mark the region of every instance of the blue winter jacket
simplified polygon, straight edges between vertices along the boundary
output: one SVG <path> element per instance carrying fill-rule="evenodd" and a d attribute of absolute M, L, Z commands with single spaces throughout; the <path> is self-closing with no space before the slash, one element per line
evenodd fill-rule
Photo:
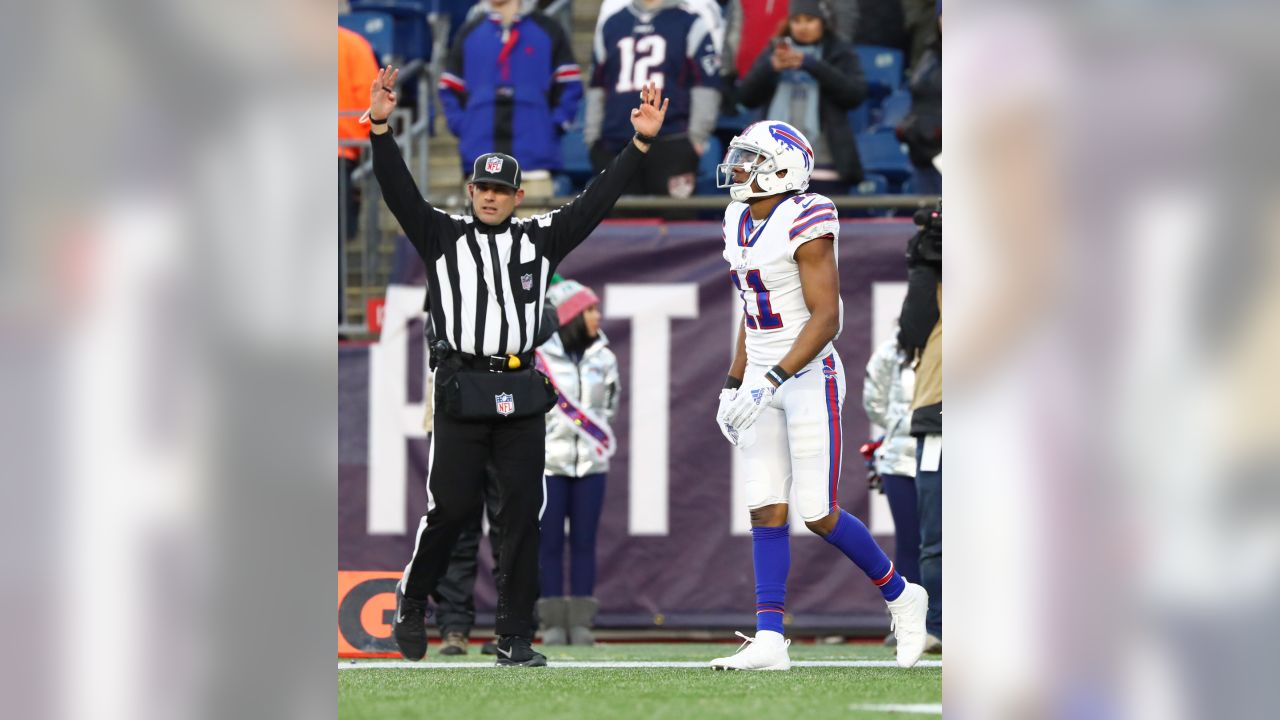
<path fill-rule="evenodd" d="M 475 157 L 490 152 L 502 152 L 514 156 L 523 170 L 561 168 L 560 137 L 575 119 L 582 96 L 581 71 L 574 60 L 570 44 L 560 24 L 537 12 L 518 16 L 509 27 L 503 27 L 498 13 L 479 15 L 461 28 L 449 53 L 438 87 L 450 131 L 458 137 L 463 174 L 470 174 Z"/>

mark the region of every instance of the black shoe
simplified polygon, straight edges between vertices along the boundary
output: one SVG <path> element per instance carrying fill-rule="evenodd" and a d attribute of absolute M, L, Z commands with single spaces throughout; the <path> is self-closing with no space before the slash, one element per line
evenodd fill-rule
<path fill-rule="evenodd" d="M 497 655 L 497 646 L 495 641 L 487 641 L 482 645 L 481 652 L 484 655 Z"/>
<path fill-rule="evenodd" d="M 542 654 L 532 650 L 530 639 L 522 636 L 500 636 L 497 645 L 497 655 L 496 666 L 507 666 L 546 667 L 546 658 Z"/>
<path fill-rule="evenodd" d="M 405 597 L 397 588 L 397 606 L 395 619 L 393 625 L 393 636 L 403 657 L 414 661 L 421 660 L 427 652 L 427 635 L 425 621 L 427 613 L 427 602 Z"/>

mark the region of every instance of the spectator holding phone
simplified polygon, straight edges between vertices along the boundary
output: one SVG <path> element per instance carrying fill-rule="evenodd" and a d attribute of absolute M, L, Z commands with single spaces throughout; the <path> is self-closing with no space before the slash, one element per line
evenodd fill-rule
<path fill-rule="evenodd" d="M 850 186 L 862 181 L 863 172 L 852 130 L 847 120 L 847 112 L 863 102 L 867 93 L 867 85 L 854 48 L 835 33 L 829 6 L 822 0 L 791 0 L 788 19 L 774 43 L 762 53 L 738 86 L 739 101 L 748 108 L 766 107 L 766 117 L 793 125 L 814 142 L 814 168 L 810 177 L 809 190 L 820 194 L 847 195 Z"/>

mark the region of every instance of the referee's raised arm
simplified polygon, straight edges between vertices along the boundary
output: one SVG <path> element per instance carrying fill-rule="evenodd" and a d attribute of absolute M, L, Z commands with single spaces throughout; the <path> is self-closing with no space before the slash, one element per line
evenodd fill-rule
<path fill-rule="evenodd" d="M 425 259 L 428 255 L 428 247 L 433 208 L 418 189 L 390 129 L 388 118 L 396 107 L 397 97 L 395 85 L 400 70 L 388 67 L 380 69 L 371 86 L 371 103 L 367 115 L 371 124 L 370 138 L 374 173 L 382 192 L 387 206 L 399 223 L 410 241 Z"/>
<path fill-rule="evenodd" d="M 583 242 L 614 207 L 641 163 L 662 126 L 669 101 L 662 98 L 661 88 L 651 82 L 641 89 L 641 104 L 631 112 L 631 119 L 636 135 L 600 174 L 591 180 L 582 193 L 573 201 L 545 216 L 552 231 L 548 246 L 548 254 L 554 264 L 558 264 L 571 250 Z"/>

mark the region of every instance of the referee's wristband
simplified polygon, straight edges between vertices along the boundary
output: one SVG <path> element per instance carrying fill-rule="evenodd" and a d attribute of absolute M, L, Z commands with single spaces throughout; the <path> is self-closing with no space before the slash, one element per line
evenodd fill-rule
<path fill-rule="evenodd" d="M 726 378 L 723 388 L 726 389 L 736 389 L 740 388 L 742 384 L 742 378 L 737 378 L 729 374 Z"/>
<path fill-rule="evenodd" d="M 375 118 L 374 119 L 370 114 L 369 119 L 370 125 L 384 125 L 388 124 L 389 120 L 389 116 L 380 120 Z"/>
<path fill-rule="evenodd" d="M 776 384 L 776 386 L 780 386 L 789 379 L 792 375 L 786 371 L 779 365 L 775 365 L 770 370 L 765 373 L 765 377 L 772 379 Z"/>
<path fill-rule="evenodd" d="M 652 145 L 656 140 L 658 136 L 649 136 L 636 132 L 634 137 L 642 143 Z"/>

